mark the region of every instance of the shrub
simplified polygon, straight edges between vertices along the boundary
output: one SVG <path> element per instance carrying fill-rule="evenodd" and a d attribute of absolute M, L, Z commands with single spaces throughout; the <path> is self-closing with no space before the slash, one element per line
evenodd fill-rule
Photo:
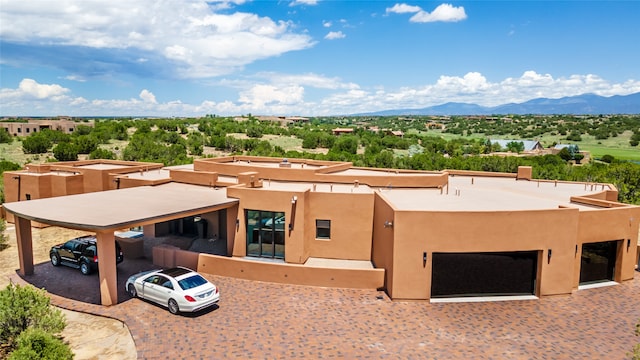
<path fill-rule="evenodd" d="M 4 232 L 6 228 L 6 223 L 4 219 L 0 219 L 0 252 L 8 247 L 7 241 L 8 243 L 8 239 L 4 233 Z"/>
<path fill-rule="evenodd" d="M 60 339 L 41 329 L 31 328 L 22 332 L 17 339 L 17 345 L 14 351 L 9 355 L 8 360 L 29 360 L 33 359 L 46 360 L 62 360 L 73 359 L 74 355 L 69 346 Z"/>
<path fill-rule="evenodd" d="M 16 285 L 11 283 L 4 289 L 0 291 L 0 343 L 5 344 L 10 351 L 15 348 L 18 336 L 24 331 L 29 328 L 42 330 L 54 334 L 58 334 L 64 329 L 66 325 L 64 316 L 61 311 L 50 306 L 50 299 L 46 295 L 44 290 L 34 288 L 30 286 L 24 286 Z"/>
<path fill-rule="evenodd" d="M 614 162 L 615 159 L 614 156 L 607 154 L 606 154 L 602 156 L 601 161 L 602 161 L 606 163 L 610 163 Z"/>

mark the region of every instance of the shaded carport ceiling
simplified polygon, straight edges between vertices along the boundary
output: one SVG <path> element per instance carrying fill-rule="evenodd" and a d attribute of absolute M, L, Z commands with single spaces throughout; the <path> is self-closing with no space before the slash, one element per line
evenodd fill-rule
<path fill-rule="evenodd" d="M 29 220 L 61 227 L 83 230 L 94 231 L 114 230 L 169 220 L 227 208 L 240 201 L 226 196 L 226 189 L 214 188 L 173 182 L 156 186 L 147 186 L 72 195 L 26 201 L 7 203 L 3 205 L 8 211 L 18 216 Z"/>

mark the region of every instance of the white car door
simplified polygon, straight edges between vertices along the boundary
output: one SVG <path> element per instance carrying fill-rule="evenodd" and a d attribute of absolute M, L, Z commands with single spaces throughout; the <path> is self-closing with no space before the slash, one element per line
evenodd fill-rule
<path fill-rule="evenodd" d="M 162 303 L 162 298 L 161 296 L 163 287 L 161 285 L 167 278 L 163 276 L 155 274 L 157 275 L 152 275 L 146 278 L 142 281 L 143 287 L 141 296 L 145 299 L 153 301 L 158 303 Z"/>

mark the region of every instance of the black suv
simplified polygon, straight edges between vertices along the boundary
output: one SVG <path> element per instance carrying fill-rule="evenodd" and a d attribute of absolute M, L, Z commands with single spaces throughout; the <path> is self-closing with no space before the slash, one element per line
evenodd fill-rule
<path fill-rule="evenodd" d="M 64 243 L 53 246 L 50 251 L 50 258 L 53 266 L 65 265 L 70 267 L 79 268 L 82 274 L 86 275 L 90 274 L 98 269 L 98 262 L 96 238 L 94 235 L 90 235 L 72 239 Z M 115 242 L 116 258 L 117 265 L 123 261 L 123 253 L 118 242 Z"/>

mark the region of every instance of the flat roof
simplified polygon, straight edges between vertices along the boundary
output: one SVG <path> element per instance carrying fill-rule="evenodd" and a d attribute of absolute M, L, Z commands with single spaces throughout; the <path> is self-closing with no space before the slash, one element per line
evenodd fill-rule
<path fill-rule="evenodd" d="M 589 184 L 579 183 L 557 182 L 517 180 L 508 178 L 457 176 L 449 176 L 449 188 L 444 188 L 441 193 L 440 189 L 427 189 L 385 188 L 378 189 L 379 193 L 391 203 L 397 210 L 438 211 L 497 211 L 520 210 L 543 210 L 557 208 L 561 205 L 584 210 L 594 209 L 594 207 L 569 202 L 571 197 L 588 195 L 610 189 L 607 184 L 599 184 L 593 188 Z"/>
<path fill-rule="evenodd" d="M 73 167 L 78 168 L 93 169 L 98 170 L 106 170 L 121 169 L 130 167 L 135 165 L 114 164 L 104 163 L 97 163 L 96 164 L 92 164 L 78 165 Z"/>
<path fill-rule="evenodd" d="M 128 173 L 121 174 L 120 176 L 126 176 L 127 178 L 134 179 L 153 180 L 170 179 L 170 171 L 166 168 L 159 168 L 161 169 L 156 169 L 145 171 L 139 171 Z"/>
<path fill-rule="evenodd" d="M 8 203 L 3 204 L 6 210 L 16 215 L 30 220 L 62 227 L 92 231 L 103 230 L 119 229 L 154 220 L 162 221 L 169 218 L 175 218 L 184 213 L 208 212 L 220 208 L 228 207 L 240 201 L 226 196 L 226 188 L 214 188 L 173 182 L 156 186 L 144 186 L 124 189 L 104 191 Z"/>

